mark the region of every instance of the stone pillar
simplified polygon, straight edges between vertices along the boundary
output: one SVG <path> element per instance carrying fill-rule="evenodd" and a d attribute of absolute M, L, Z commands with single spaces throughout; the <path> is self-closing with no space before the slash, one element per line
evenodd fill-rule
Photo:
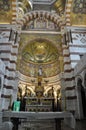
<path fill-rule="evenodd" d="M 66 40 L 66 45 L 63 45 L 63 49 L 64 63 L 64 76 L 65 88 L 64 86 L 65 90 L 65 100 L 66 110 L 73 112 L 75 111 L 75 107 L 76 97 L 75 87 L 75 83 L 74 72 L 73 74 L 74 69 L 71 64 L 72 61 L 71 60 L 70 48 L 69 43 L 72 42 L 70 36 L 69 38 L 69 33 L 67 29 L 65 29 L 65 32 L 66 36 L 65 34 L 66 38 L 65 36 Z"/>
<path fill-rule="evenodd" d="M 2 124 L 2 112 L 0 110 L 0 127 Z"/>
<path fill-rule="evenodd" d="M 15 94 L 14 91 L 16 88 L 15 83 L 15 79 L 16 63 L 17 59 L 18 47 L 18 33 L 16 27 L 12 25 L 4 25 L 4 26 L 3 28 L 1 24 L 0 29 L 2 37 L 0 44 L 0 49 L 1 55 L 0 53 L 0 58 L 3 62 L 5 65 L 5 72 L 4 79 L 3 90 L 1 96 L 3 100 L 3 110 L 8 110 L 9 105 L 11 98 Z M 3 34 L 4 32 L 4 36 Z"/>

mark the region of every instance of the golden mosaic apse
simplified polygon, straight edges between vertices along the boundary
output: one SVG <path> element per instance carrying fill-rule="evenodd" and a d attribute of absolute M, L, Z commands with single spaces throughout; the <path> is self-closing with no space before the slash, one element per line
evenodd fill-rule
<path fill-rule="evenodd" d="M 56 75 L 60 73 L 60 69 L 59 54 L 58 50 L 50 41 L 42 39 L 38 38 L 40 39 L 36 39 L 30 43 L 28 43 L 23 47 L 20 60 L 19 62 L 20 66 L 19 64 L 19 70 L 21 73 L 30 77 L 37 77 L 39 68 L 41 67 L 43 72 L 43 77 L 51 77 Z"/>

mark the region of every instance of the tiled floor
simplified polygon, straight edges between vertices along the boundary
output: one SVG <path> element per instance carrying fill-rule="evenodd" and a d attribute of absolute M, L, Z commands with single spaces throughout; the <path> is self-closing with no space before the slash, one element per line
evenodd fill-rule
<path fill-rule="evenodd" d="M 84 120 L 77 120 L 76 123 L 76 130 L 86 130 L 86 119 Z"/>
<path fill-rule="evenodd" d="M 86 130 L 86 120 L 76 120 L 76 127 L 75 130 Z M 30 130 L 54 130 L 55 129 L 55 127 L 53 127 L 51 128 L 52 124 L 48 123 L 48 125 L 46 125 L 47 123 L 44 123 L 44 127 L 42 126 L 42 128 L 40 128 L 41 123 L 38 123 L 38 126 L 37 129 L 36 128 L 35 129 L 30 129 Z M 66 125 L 63 122 L 61 123 L 61 130 L 74 130 L 74 129 L 70 128 L 69 126 Z M 20 125 L 19 130 L 25 130 L 25 128 L 22 128 Z M 43 124 L 42 125 L 43 125 Z M 54 124 L 53 124 L 54 125 Z M 46 126 L 47 126 L 47 127 Z M 50 128 L 49 127 L 50 127 Z M 58 129 L 59 130 L 59 129 Z"/>
<path fill-rule="evenodd" d="M 75 130 L 82 130 L 86 130 L 86 120 L 76 120 L 76 126 Z M 67 126 L 63 124 L 62 126 L 62 130 L 73 130 L 75 129 L 70 128 Z"/>

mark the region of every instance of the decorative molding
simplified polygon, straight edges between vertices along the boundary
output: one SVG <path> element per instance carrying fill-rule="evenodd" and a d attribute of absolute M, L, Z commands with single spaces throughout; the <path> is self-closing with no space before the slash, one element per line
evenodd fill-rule
<path fill-rule="evenodd" d="M 1 98 L 9 98 L 10 100 L 10 95 L 7 95 L 1 94 Z"/>
<path fill-rule="evenodd" d="M 24 25 L 29 22 L 35 18 L 35 19 L 38 18 L 42 17 L 48 19 L 53 22 L 60 27 L 63 26 L 63 22 L 60 16 L 54 13 L 53 13 L 46 11 L 30 11 L 32 12 L 28 13 L 22 18 L 16 21 L 17 23 L 18 24 L 22 26 L 23 28 L 23 24 Z"/>
<path fill-rule="evenodd" d="M 71 86 L 73 87 L 66 87 L 65 91 L 66 89 L 66 91 L 75 89 L 75 86 Z"/>
<path fill-rule="evenodd" d="M 64 57 L 69 57 L 70 55 L 70 53 L 68 51 L 69 54 L 63 54 Z"/>
<path fill-rule="evenodd" d="M 10 77 L 12 76 L 9 77 L 6 75 L 3 77 L 9 80 L 15 80 L 15 77 Z"/>
<path fill-rule="evenodd" d="M 9 89 L 13 89 L 13 87 L 12 86 L 4 85 L 3 88 Z"/>
<path fill-rule="evenodd" d="M 69 69 L 63 71 L 66 73 L 67 71 L 69 73 L 75 70 L 72 68 L 71 69 L 67 70 Z"/>
<path fill-rule="evenodd" d="M 16 69 L 12 68 L 10 68 L 7 66 L 6 65 L 6 70 L 12 71 L 16 71 Z"/>
<path fill-rule="evenodd" d="M 70 81 L 75 80 L 75 77 L 71 77 L 73 78 L 65 78 L 65 81 Z"/>
<path fill-rule="evenodd" d="M 80 41 L 80 43 L 85 44 L 86 44 L 86 32 L 85 34 L 81 33 L 76 34 L 78 33 L 74 33 L 73 36 L 74 34 L 73 39 L 76 40 Z"/>
<path fill-rule="evenodd" d="M 66 61 L 65 60 L 64 65 L 68 64 L 66 65 L 71 64 L 71 61 Z"/>
<path fill-rule="evenodd" d="M 0 39 L 7 38 L 7 32 L 5 31 L 0 30 Z"/>
<path fill-rule="evenodd" d="M 68 0 L 66 4 L 66 25 L 68 26 L 72 25 L 70 23 L 70 16 L 72 3 L 72 0 Z"/>
<path fill-rule="evenodd" d="M 66 100 L 72 100 L 77 99 L 77 96 L 68 96 L 67 95 Z"/>

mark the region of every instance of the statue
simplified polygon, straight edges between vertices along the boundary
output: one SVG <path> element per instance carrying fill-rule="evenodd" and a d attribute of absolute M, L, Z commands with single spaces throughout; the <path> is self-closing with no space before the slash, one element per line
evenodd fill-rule
<path fill-rule="evenodd" d="M 38 74 L 38 76 L 42 76 L 42 67 L 39 67 Z"/>

